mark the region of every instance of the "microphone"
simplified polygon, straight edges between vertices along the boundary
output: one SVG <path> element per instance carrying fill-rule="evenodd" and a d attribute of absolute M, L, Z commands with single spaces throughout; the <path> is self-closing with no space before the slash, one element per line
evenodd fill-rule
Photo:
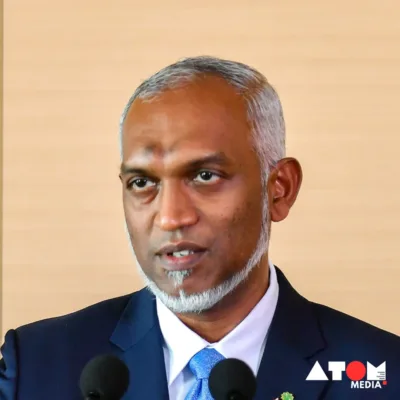
<path fill-rule="evenodd" d="M 252 400 L 256 392 L 256 379 L 253 372 L 247 364 L 240 360 L 232 358 L 228 358 L 221 361 L 216 364 L 211 371 L 209 378 L 209 390 L 215 400 Z"/>
<path fill-rule="evenodd" d="M 82 371 L 79 384 L 81 392 L 85 400 L 120 400 L 126 391 L 129 385 L 129 371 L 124 362 L 114 355 L 100 355 L 90 360 L 85 366 Z"/>

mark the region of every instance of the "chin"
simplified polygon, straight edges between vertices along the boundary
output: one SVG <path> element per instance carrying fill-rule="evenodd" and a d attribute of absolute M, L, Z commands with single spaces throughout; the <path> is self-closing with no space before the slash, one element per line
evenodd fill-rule
<path fill-rule="evenodd" d="M 174 296 L 181 296 L 183 295 L 188 296 L 197 295 L 209 292 L 218 287 L 224 284 L 224 282 L 215 282 L 208 279 L 206 281 L 197 276 L 191 274 L 191 272 L 183 271 L 178 271 L 184 273 L 176 274 L 174 272 L 174 276 L 169 275 L 169 280 L 168 285 L 169 293 Z"/>
<path fill-rule="evenodd" d="M 220 283 L 212 281 L 209 276 L 205 279 L 192 274 L 193 270 L 181 271 L 168 271 L 166 277 L 165 274 L 162 280 L 157 282 L 146 276 L 142 270 L 142 275 L 149 290 L 173 312 L 182 314 L 189 313 L 201 313 L 209 310 L 216 306 L 223 298 L 235 290 L 238 285 L 244 280 L 252 268 L 246 268 L 227 280 Z M 205 285 L 202 287 L 198 287 L 200 282 Z"/>
<path fill-rule="evenodd" d="M 216 297 L 215 289 L 211 288 L 195 288 L 195 285 L 185 281 L 178 285 L 171 286 L 170 282 L 168 285 L 157 284 L 155 281 L 147 280 L 147 287 L 163 304 L 173 312 L 182 314 L 189 313 L 200 313 L 208 310 L 215 306 L 220 301 L 220 293 Z"/>

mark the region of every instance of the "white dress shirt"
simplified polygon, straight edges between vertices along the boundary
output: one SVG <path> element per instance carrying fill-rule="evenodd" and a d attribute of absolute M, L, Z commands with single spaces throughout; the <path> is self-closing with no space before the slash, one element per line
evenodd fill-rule
<path fill-rule="evenodd" d="M 170 400 L 183 400 L 195 382 L 195 378 L 187 364 L 195 354 L 206 347 L 214 348 L 226 358 L 234 357 L 246 362 L 256 375 L 258 370 L 266 343 L 267 335 L 277 304 L 279 292 L 278 282 L 274 265 L 269 262 L 270 274 L 270 280 L 268 289 L 263 297 L 243 321 L 228 334 L 217 343 L 210 344 L 182 323 L 161 301 L 157 299 L 157 310 L 160 326 L 164 339 L 163 347 L 169 393 Z"/>

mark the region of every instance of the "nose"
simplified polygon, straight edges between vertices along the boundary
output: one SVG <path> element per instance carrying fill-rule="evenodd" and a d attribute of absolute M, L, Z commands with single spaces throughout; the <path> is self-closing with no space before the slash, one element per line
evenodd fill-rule
<path fill-rule="evenodd" d="M 189 189 L 181 180 L 176 182 L 164 182 L 159 193 L 158 211 L 154 223 L 160 229 L 166 231 L 174 231 L 189 226 L 194 225 L 198 219 L 198 215 L 195 208 L 189 193 Z"/>

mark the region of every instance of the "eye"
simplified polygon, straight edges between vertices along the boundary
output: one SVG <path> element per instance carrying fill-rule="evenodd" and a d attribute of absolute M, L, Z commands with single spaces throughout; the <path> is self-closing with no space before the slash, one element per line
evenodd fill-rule
<path fill-rule="evenodd" d="M 198 177 L 201 179 L 194 179 L 202 183 L 214 183 L 220 179 L 220 176 L 210 171 L 201 171 L 196 177 L 196 178 Z"/>
<path fill-rule="evenodd" d="M 155 185 L 155 183 L 150 180 L 146 178 L 137 178 L 129 181 L 127 185 L 128 189 L 143 190 Z"/>

